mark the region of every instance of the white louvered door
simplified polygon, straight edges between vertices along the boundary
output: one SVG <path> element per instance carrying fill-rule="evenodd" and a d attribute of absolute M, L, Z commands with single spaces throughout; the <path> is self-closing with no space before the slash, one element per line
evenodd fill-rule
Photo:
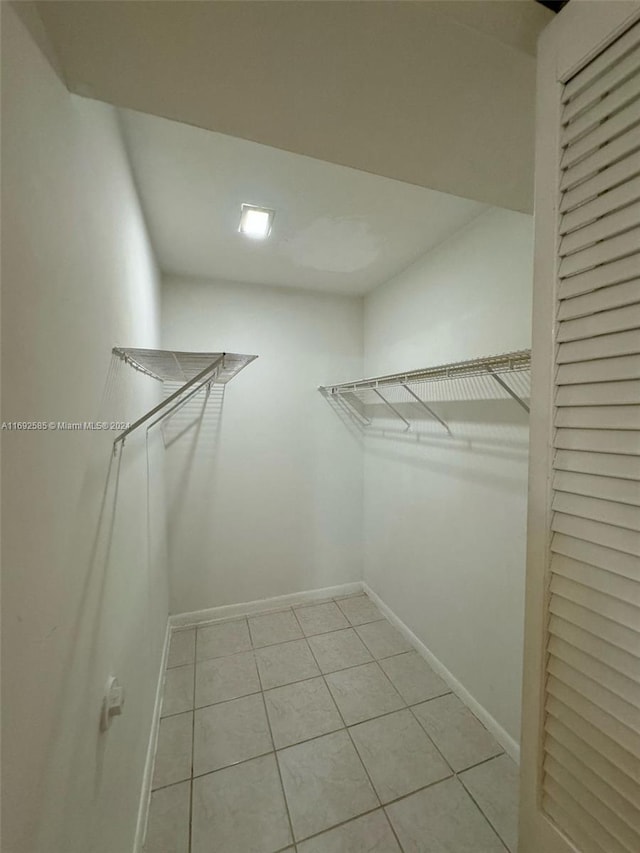
<path fill-rule="evenodd" d="M 520 853 L 640 853 L 640 3 L 585 3 L 574 0 L 543 35 L 539 57 L 536 186 L 536 234 L 530 494 L 523 725 Z"/>

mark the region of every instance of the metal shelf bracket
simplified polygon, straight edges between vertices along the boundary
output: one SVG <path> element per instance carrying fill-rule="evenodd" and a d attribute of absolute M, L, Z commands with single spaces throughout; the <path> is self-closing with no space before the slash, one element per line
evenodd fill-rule
<path fill-rule="evenodd" d="M 214 380 L 218 370 L 224 359 L 224 353 L 218 359 L 209 365 L 168 397 L 132 424 L 115 438 L 114 447 L 120 442 L 124 443 L 126 437 L 159 413 L 162 413 L 149 424 L 148 429 L 166 417 L 209 383 Z M 196 386 L 187 396 L 183 398 L 184 393 L 194 386 Z"/>
<path fill-rule="evenodd" d="M 406 430 L 410 429 L 411 425 L 409 421 L 383 396 L 377 388 L 372 388 L 374 392 L 393 413 L 406 424 Z"/>
<path fill-rule="evenodd" d="M 368 391 L 374 392 L 390 410 L 410 428 L 410 423 L 379 390 L 385 388 L 402 387 L 432 418 L 440 423 L 450 436 L 452 435 L 449 425 L 409 386 L 418 383 L 469 379 L 481 376 L 490 376 L 513 399 L 527 412 L 531 411 L 525 400 L 504 380 L 503 375 L 529 371 L 531 364 L 531 350 L 521 350 L 497 355 L 492 355 L 459 362 L 423 368 L 402 373 L 390 374 L 328 386 L 320 386 L 319 390 L 324 394 L 337 398 L 342 398 L 351 411 L 355 413 L 360 421 L 364 421 L 366 416 L 345 400 L 346 394 Z M 370 420 L 366 419 L 367 425 L 371 424 Z"/>
<path fill-rule="evenodd" d="M 404 383 L 400 384 L 414 399 L 420 405 L 428 412 L 428 414 L 442 425 L 450 436 L 452 435 L 451 431 L 447 423 L 428 406 L 415 392 Z"/>
<path fill-rule="evenodd" d="M 527 413 L 530 413 L 530 408 L 518 394 L 503 380 L 501 376 L 494 372 L 494 370 L 489 366 L 487 366 L 487 372 Z"/>

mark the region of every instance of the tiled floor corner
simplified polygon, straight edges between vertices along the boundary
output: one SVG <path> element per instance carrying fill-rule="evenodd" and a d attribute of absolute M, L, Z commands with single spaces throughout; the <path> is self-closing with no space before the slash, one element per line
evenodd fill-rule
<path fill-rule="evenodd" d="M 364 594 L 175 631 L 171 638 L 153 779 L 145 853 L 441 853 L 444 849 L 462 853 L 517 853 L 517 767 L 477 719 Z"/>

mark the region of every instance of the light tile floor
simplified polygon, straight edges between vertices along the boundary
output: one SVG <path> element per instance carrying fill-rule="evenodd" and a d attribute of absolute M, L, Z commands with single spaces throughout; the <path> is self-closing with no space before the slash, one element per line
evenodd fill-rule
<path fill-rule="evenodd" d="M 492 736 L 364 594 L 174 632 L 171 640 L 155 764 L 145 853 L 499 853 L 517 853 L 517 769 Z"/>

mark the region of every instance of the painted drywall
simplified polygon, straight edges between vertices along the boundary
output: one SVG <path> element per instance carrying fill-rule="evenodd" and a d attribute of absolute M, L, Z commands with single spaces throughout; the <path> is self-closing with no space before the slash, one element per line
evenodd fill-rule
<path fill-rule="evenodd" d="M 111 455 L 112 431 L 2 431 L 2 609 L 2 850 L 10 853 L 110 853 L 133 850 L 138 804 L 167 612 L 167 579 L 164 541 L 163 468 L 156 437 L 131 439 L 121 457 Z M 156 271 L 113 108 L 68 94 L 8 3 L 2 3 L 2 421 L 63 422 L 131 420 L 157 399 L 156 383 L 124 367 L 113 369 L 112 345 L 157 345 L 159 288 Z M 110 674 L 116 675 L 126 691 L 124 713 L 105 735 L 98 731 L 103 689 Z"/>
<path fill-rule="evenodd" d="M 179 613 L 340 584 L 361 579 L 362 481 L 361 438 L 348 419 L 338 416 L 316 386 L 360 374 L 362 367 L 362 301 L 357 298 L 227 282 L 171 278 L 164 281 L 162 308 L 163 346 L 181 350 L 243 352 L 260 356 L 226 386 L 223 404 L 218 390 L 214 390 L 201 418 L 200 400 L 168 425 L 167 469 L 169 543 L 171 559 L 171 613 Z"/>
<path fill-rule="evenodd" d="M 121 122 L 145 216 L 161 268 L 164 273 L 353 295 L 373 290 L 482 212 L 485 206 L 471 201 L 293 153 L 143 113 L 120 110 Z M 277 211 L 268 242 L 248 241 L 238 230 L 241 205 L 246 202 L 269 207 Z"/>
<path fill-rule="evenodd" d="M 554 14 L 537 4 L 520 0 L 483 0 L 480 11 L 477 2 L 325 2 L 161 3 L 61 2 L 37 4 L 58 54 L 70 90 L 138 110 L 463 197 L 518 210 L 532 209 L 535 66 L 535 39 Z"/>
<path fill-rule="evenodd" d="M 489 378 L 468 383 L 424 386 L 419 393 L 441 400 L 434 407 L 451 424 L 452 438 L 415 405 L 402 410 L 412 418 L 412 431 L 402 432 L 403 424 L 391 415 L 366 432 L 364 472 L 364 579 L 513 739 L 519 738 L 526 510 L 528 424 L 526 413 L 506 396 L 499 400 Z M 530 347 L 532 268 L 532 219 L 527 215 L 492 209 L 365 299 L 365 375 L 379 375 Z"/>

